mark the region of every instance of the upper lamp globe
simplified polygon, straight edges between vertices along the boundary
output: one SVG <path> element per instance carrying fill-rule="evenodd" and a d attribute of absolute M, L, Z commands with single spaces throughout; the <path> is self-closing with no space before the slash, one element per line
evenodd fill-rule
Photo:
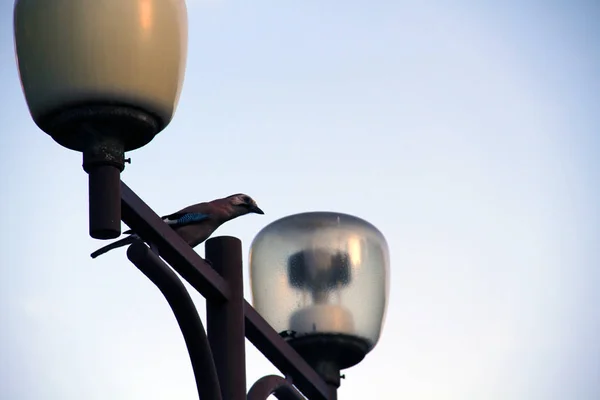
<path fill-rule="evenodd" d="M 313 366 L 328 383 L 339 386 L 340 370 L 350 367 L 360 362 L 379 340 L 386 310 L 389 288 L 389 252 L 385 238 L 372 224 L 354 216 L 332 212 L 309 212 L 289 216 L 275 221 L 260 231 L 252 243 L 250 253 L 250 268 L 253 305 L 272 327 Z"/>
<path fill-rule="evenodd" d="M 14 8 L 14 40 L 19 73 L 23 90 L 32 118 L 41 129 L 52 136 L 60 145 L 83 152 L 87 142 L 97 140 L 99 136 L 109 136 L 118 141 L 125 151 L 136 149 L 146 144 L 171 121 L 181 92 L 187 53 L 187 14 L 184 0 L 16 0 Z"/>

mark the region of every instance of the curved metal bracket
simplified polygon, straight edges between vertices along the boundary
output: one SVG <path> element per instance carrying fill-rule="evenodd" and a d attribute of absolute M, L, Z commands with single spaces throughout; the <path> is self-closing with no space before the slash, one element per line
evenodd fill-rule
<path fill-rule="evenodd" d="M 212 353 L 204 327 L 191 298 L 181 281 L 171 269 L 141 241 L 133 244 L 128 248 L 127 255 L 130 261 L 157 286 L 168 302 L 175 316 L 185 340 L 192 365 L 198 392 L 200 399 L 222 400 L 220 386 Z"/>
<path fill-rule="evenodd" d="M 305 398 L 289 381 L 279 376 L 274 375 L 270 375 L 262 378 L 255 382 L 248 393 L 247 400 L 266 400 L 270 395 L 274 395 L 278 400 L 304 400 Z"/>

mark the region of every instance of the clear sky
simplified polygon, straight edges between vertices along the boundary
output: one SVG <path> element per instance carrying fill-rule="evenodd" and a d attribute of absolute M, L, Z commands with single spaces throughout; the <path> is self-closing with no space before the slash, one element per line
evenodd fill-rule
<path fill-rule="evenodd" d="M 239 192 L 252 194 L 267 215 L 239 218 L 217 232 L 242 238 L 246 260 L 251 240 L 265 224 L 292 213 L 321 210 L 355 214 L 379 227 L 389 241 L 391 257 L 390 301 L 381 341 L 360 365 L 346 371 L 339 399 L 466 400 L 594 400 L 600 398 L 600 275 L 598 183 L 600 179 L 600 6 L 596 1 L 530 2 L 270 1 L 188 0 L 190 32 L 187 70 L 181 99 L 173 122 L 148 146 L 133 153 L 123 178 L 159 215 L 189 204 Z M 2 91 L 0 158 L 3 220 L 0 289 L 0 398 L 10 400 L 195 399 L 195 384 L 185 345 L 173 315 L 158 290 L 127 261 L 123 248 L 93 261 L 88 254 L 102 244 L 87 235 L 87 177 L 81 167 L 81 155 L 58 146 L 31 121 L 20 86 L 13 52 L 12 0 L 0 4 L 0 80 Z M 276 370 L 248 344 L 248 383 Z M 203 316 L 205 303 L 196 295 Z M 246 282 L 246 299 L 252 299 Z"/>

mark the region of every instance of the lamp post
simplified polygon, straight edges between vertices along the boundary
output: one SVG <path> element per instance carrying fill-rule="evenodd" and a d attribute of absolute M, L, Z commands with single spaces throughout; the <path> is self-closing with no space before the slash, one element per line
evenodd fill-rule
<path fill-rule="evenodd" d="M 372 349 L 378 340 L 387 302 L 388 250 L 383 236 L 372 225 L 353 216 L 335 213 L 305 213 L 278 220 L 261 231 L 252 244 L 250 261 L 255 309 L 243 299 L 241 241 L 232 237 L 213 238 L 206 242 L 207 263 L 119 178 L 125 164 L 125 152 L 144 146 L 169 123 L 176 107 L 183 80 L 187 47 L 187 20 L 184 0 L 16 0 L 14 12 L 15 47 L 22 86 L 33 121 L 62 146 L 83 153 L 83 168 L 89 175 L 89 234 L 96 239 L 119 237 L 121 220 L 143 239 L 131 245 L 126 254 L 133 264 L 157 286 L 173 310 L 187 346 L 201 400 L 265 400 L 271 393 L 280 399 L 336 400 L 340 370 L 358 363 Z M 285 375 L 259 378 L 246 395 L 245 342 L 246 337 Z M 180 276 L 207 299 L 207 327 L 206 331 Z"/>

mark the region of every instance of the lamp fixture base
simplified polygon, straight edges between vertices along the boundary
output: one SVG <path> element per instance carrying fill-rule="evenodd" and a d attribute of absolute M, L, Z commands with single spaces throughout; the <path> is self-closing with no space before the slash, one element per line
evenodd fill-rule
<path fill-rule="evenodd" d="M 331 333 L 313 333 L 300 336 L 290 336 L 285 338 L 288 342 L 322 377 L 329 384 L 336 387 L 340 387 L 340 371 L 355 365 L 362 361 L 371 348 L 369 342 L 365 339 L 350 335 Z"/>
<path fill-rule="evenodd" d="M 138 108 L 126 105 L 107 102 L 78 104 L 66 107 L 36 121 L 39 127 L 53 138 L 60 145 L 83 153 L 83 169 L 89 174 L 89 233 L 92 238 L 105 240 L 119 237 L 121 233 L 121 205 L 120 174 L 123 170 L 126 161 L 124 155 L 125 151 L 133 150 L 148 144 L 164 126 L 160 118 Z"/>
<path fill-rule="evenodd" d="M 69 149 L 84 152 L 94 137 L 110 137 L 118 139 L 122 143 L 124 151 L 130 151 L 144 146 L 152 140 L 156 134 L 164 128 L 164 123 L 160 118 L 145 111 L 128 105 L 104 103 L 87 103 L 70 106 L 46 116 L 36 121 L 39 128 L 49 134 L 57 143 Z"/>

